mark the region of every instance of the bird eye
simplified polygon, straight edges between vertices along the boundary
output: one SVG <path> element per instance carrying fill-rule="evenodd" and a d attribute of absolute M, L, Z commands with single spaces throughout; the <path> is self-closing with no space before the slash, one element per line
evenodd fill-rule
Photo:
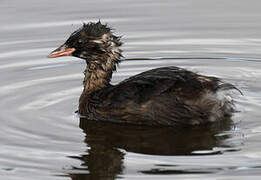
<path fill-rule="evenodd" d="M 83 43 L 82 39 L 79 39 L 78 42 L 80 44 L 82 44 Z"/>

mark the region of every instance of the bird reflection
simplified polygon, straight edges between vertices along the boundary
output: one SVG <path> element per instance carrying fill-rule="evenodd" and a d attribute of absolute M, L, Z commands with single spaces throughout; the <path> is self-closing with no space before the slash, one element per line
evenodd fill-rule
<path fill-rule="evenodd" d="M 123 151 L 154 155 L 194 155 L 193 152 L 201 150 L 211 150 L 215 147 L 219 147 L 224 145 L 224 140 L 230 137 L 229 135 L 217 136 L 219 134 L 225 131 L 229 131 L 231 128 L 231 121 L 227 120 L 214 124 L 196 127 L 182 127 L 178 128 L 162 127 L 155 127 L 131 125 L 92 121 L 82 118 L 80 120 L 80 127 L 86 135 L 85 142 L 89 148 L 85 154 L 78 157 L 73 157 L 82 160 L 81 168 L 74 168 L 72 172 L 68 175 L 74 180 L 110 180 L 114 179 L 122 174 L 124 169 L 124 164 L 123 162 L 125 153 Z"/>

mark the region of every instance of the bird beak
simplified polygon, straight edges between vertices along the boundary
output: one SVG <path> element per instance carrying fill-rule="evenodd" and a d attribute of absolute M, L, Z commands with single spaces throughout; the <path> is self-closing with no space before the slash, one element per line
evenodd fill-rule
<path fill-rule="evenodd" d="M 63 45 L 53 51 L 48 55 L 48 58 L 54 58 L 64 56 L 68 56 L 72 55 L 72 53 L 77 49 L 73 48 L 69 48 L 65 45 Z"/>

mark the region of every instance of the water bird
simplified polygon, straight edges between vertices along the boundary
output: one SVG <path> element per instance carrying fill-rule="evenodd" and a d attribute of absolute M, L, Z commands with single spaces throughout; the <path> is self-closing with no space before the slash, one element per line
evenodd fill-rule
<path fill-rule="evenodd" d="M 131 124 L 158 126 L 192 126 L 216 122 L 231 116 L 235 111 L 233 99 L 227 93 L 234 89 L 239 90 L 235 86 L 216 77 L 202 75 L 182 68 L 173 66 L 167 67 L 162 67 L 146 71 L 128 78 L 116 85 L 110 84 L 113 72 L 117 69 L 118 65 L 122 60 L 122 51 L 120 47 L 122 44 L 120 36 L 116 36 L 112 30 L 107 24 L 103 24 L 99 22 L 84 23 L 80 28 L 71 34 L 65 43 L 50 53 L 48 57 L 52 58 L 64 56 L 72 56 L 80 58 L 86 61 L 87 66 L 84 72 L 83 91 L 79 99 L 79 114 L 93 120 Z"/>

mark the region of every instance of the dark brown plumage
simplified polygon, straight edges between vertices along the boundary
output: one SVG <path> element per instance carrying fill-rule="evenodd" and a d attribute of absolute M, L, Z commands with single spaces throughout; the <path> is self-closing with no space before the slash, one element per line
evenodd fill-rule
<path fill-rule="evenodd" d="M 84 85 L 84 89 L 79 101 L 79 113 L 91 119 L 134 124 L 175 126 L 178 125 L 194 125 L 203 124 L 223 119 L 224 117 L 231 116 L 233 112 L 233 102 L 226 94 L 227 90 L 236 89 L 233 85 L 226 83 L 215 77 L 203 76 L 187 70 L 173 66 L 154 69 L 133 76 L 114 86 L 110 84 L 112 74 L 120 60 L 122 56 L 119 48 L 121 45 L 120 37 L 113 35 L 109 27 L 98 22 L 85 24 L 71 35 L 67 41 L 60 47 L 51 53 L 48 57 L 57 57 L 67 55 L 71 55 L 86 60 L 87 66 L 85 72 Z"/>

